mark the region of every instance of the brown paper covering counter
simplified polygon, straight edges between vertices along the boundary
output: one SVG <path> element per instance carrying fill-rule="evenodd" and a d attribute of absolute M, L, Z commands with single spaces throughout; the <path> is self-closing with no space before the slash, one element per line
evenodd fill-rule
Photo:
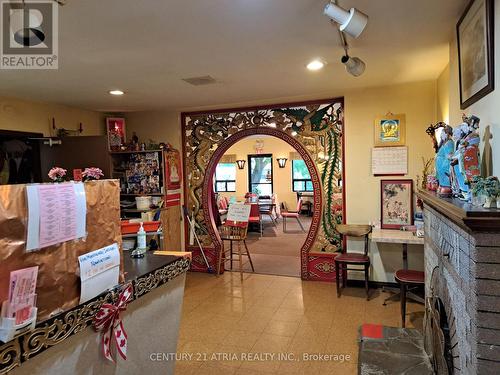
<path fill-rule="evenodd" d="M 39 271 L 36 291 L 37 295 L 38 321 L 42 321 L 56 314 L 77 306 L 80 298 L 80 279 L 78 275 L 78 256 L 114 243 L 118 243 L 121 250 L 120 203 L 120 190 L 118 179 L 84 182 L 87 203 L 86 224 L 87 236 L 81 239 L 74 240 L 51 246 L 27 253 L 26 246 L 28 212 L 26 184 L 0 186 L 0 302 L 8 298 L 8 287 L 10 272 L 19 269 L 39 265 Z M 123 261 L 121 261 L 121 281 L 123 281 Z"/>

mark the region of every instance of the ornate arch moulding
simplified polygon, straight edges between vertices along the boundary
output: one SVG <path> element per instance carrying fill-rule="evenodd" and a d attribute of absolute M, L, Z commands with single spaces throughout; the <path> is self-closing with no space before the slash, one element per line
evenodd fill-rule
<path fill-rule="evenodd" d="M 213 210 L 216 206 L 213 201 L 213 175 L 218 162 L 228 148 L 238 141 L 250 135 L 267 135 L 279 138 L 291 145 L 301 155 L 309 170 L 314 189 L 314 211 L 310 228 L 301 250 L 301 278 L 307 280 L 335 280 L 335 275 L 333 263 L 336 253 L 342 246 L 342 240 L 335 228 L 337 224 L 345 222 L 344 136 L 344 102 L 342 97 L 333 99 L 253 107 L 182 113 L 183 158 L 185 175 L 184 186 L 185 203 L 196 224 L 196 231 L 202 242 L 205 253 L 212 268 L 216 269 L 217 259 L 222 243 L 213 219 Z M 208 272 L 198 247 L 189 244 L 189 229 L 186 225 L 186 249 L 193 252 L 192 271 Z"/>

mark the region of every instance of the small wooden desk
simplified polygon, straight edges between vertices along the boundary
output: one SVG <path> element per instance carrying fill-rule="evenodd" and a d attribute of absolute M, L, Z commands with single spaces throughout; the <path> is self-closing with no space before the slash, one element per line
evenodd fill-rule
<path fill-rule="evenodd" d="M 379 243 L 393 243 L 402 244 L 403 269 L 408 270 L 408 244 L 424 245 L 424 238 L 420 238 L 416 236 L 413 232 L 407 231 L 384 229 L 374 229 L 370 235 L 371 241 Z M 422 298 L 410 292 L 406 295 L 418 302 L 424 303 Z M 392 298 L 400 294 L 399 290 L 392 288 L 395 294 L 389 298 Z M 386 290 L 390 290 L 391 288 L 385 288 Z"/>

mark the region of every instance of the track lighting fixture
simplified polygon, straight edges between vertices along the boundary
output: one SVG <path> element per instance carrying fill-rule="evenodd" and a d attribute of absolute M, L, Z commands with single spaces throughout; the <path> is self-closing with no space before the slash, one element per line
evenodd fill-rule
<path fill-rule="evenodd" d="M 365 71 L 366 65 L 362 60 L 357 57 L 351 57 L 347 54 L 347 50 L 346 53 L 341 59 L 341 62 L 345 65 L 346 71 L 355 77 L 359 77 Z"/>
<path fill-rule="evenodd" d="M 367 24 L 368 20 L 368 16 L 355 8 L 351 8 L 349 11 L 344 9 L 338 5 L 336 1 L 332 1 L 327 4 L 324 10 L 324 14 L 332 20 L 340 25 L 339 27 L 340 31 L 344 32 L 352 37 L 357 38 L 363 31 Z"/>

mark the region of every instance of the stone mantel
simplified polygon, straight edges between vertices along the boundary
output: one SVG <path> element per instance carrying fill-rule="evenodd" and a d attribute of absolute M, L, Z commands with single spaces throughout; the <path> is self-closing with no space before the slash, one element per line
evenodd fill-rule
<path fill-rule="evenodd" d="M 500 232 L 500 209 L 488 209 L 481 207 L 476 207 L 469 203 L 460 200 L 456 198 L 443 198 L 438 196 L 435 192 L 419 189 L 417 194 L 423 201 L 427 205 L 431 207 L 449 219 L 457 225 L 468 232 Z"/>
<path fill-rule="evenodd" d="M 437 309 L 444 313 L 439 320 L 445 338 L 444 355 L 447 360 L 447 368 L 452 371 L 436 372 L 457 375 L 500 375 L 500 210 L 476 207 L 456 199 L 439 198 L 435 193 L 419 190 L 417 194 L 424 201 L 424 233 L 425 285 L 427 301 L 427 312 L 435 301 L 439 301 L 445 309 Z M 437 354 L 432 358 L 440 358 Z"/>

